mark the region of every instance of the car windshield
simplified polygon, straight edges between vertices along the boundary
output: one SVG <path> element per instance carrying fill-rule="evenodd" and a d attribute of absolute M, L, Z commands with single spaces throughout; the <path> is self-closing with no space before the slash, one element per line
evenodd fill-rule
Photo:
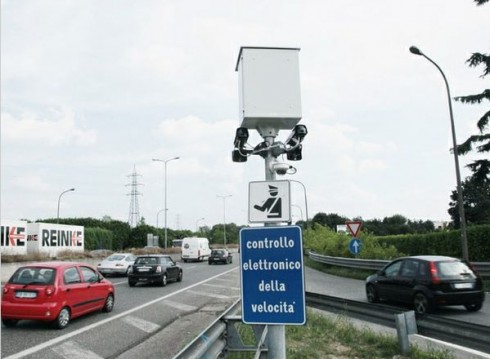
<path fill-rule="evenodd" d="M 439 262 L 437 264 L 439 275 L 442 279 L 448 279 L 469 278 L 474 278 L 476 277 L 472 270 L 463 262 L 459 261 L 445 261 Z"/>
<path fill-rule="evenodd" d="M 53 284 L 55 276 L 56 271 L 52 268 L 36 267 L 22 267 L 17 270 L 14 274 L 9 281 L 9 283 L 14 284 Z"/>
<path fill-rule="evenodd" d="M 125 257 L 125 255 L 121 254 L 114 254 L 112 255 L 105 260 L 112 261 L 120 261 L 124 259 Z"/>
<path fill-rule="evenodd" d="M 157 264 L 157 258 L 153 257 L 141 257 L 136 259 L 135 264 L 146 264 L 150 265 Z"/>
<path fill-rule="evenodd" d="M 214 255 L 223 255 L 224 253 L 224 251 L 222 250 L 213 250 L 212 253 Z"/>

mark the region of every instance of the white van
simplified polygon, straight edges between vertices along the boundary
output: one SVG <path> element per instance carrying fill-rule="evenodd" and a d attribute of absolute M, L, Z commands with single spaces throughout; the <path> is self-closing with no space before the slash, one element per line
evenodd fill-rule
<path fill-rule="evenodd" d="M 191 261 L 202 261 L 210 255 L 211 251 L 209 244 L 209 240 L 206 238 L 193 237 L 183 238 L 182 242 L 181 253 L 182 253 L 181 257 L 184 262 Z"/>

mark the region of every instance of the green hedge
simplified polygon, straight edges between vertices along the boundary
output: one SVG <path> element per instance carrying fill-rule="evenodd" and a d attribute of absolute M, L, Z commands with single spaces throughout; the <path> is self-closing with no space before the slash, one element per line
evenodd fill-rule
<path fill-rule="evenodd" d="M 99 228 L 85 228 L 84 230 L 85 246 L 85 250 L 107 249 L 112 250 L 113 240 L 113 232 L 110 230 Z"/>
<path fill-rule="evenodd" d="M 461 258 L 462 254 L 461 232 L 458 230 L 450 230 L 452 231 L 430 232 L 432 233 L 376 237 L 379 243 L 389 246 L 393 246 L 400 252 L 410 255 L 429 255 L 433 254 L 444 255 Z M 479 226 L 471 226 L 467 228 L 467 235 L 469 259 L 473 262 L 490 262 L 490 225 L 481 225 Z"/>

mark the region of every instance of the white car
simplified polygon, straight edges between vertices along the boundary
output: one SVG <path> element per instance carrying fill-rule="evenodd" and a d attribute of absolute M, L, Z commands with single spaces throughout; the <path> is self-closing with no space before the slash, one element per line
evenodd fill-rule
<path fill-rule="evenodd" d="M 97 265 L 97 270 L 104 275 L 127 275 L 128 268 L 133 265 L 136 258 L 136 256 L 131 253 L 115 253 L 107 257 L 102 262 Z"/>

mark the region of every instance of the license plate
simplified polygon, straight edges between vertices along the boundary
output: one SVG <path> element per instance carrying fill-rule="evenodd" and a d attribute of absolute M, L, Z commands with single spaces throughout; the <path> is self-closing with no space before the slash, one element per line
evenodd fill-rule
<path fill-rule="evenodd" d="M 139 272 L 148 272 L 149 270 L 149 268 L 141 268 L 140 267 Z"/>
<path fill-rule="evenodd" d="M 454 285 L 455 289 L 471 289 L 473 288 L 473 284 L 471 283 L 457 283 L 455 284 Z"/>
<path fill-rule="evenodd" d="M 17 292 L 16 293 L 16 297 L 19 298 L 35 298 L 37 297 L 37 293 L 35 292 L 27 292 L 19 291 Z"/>

